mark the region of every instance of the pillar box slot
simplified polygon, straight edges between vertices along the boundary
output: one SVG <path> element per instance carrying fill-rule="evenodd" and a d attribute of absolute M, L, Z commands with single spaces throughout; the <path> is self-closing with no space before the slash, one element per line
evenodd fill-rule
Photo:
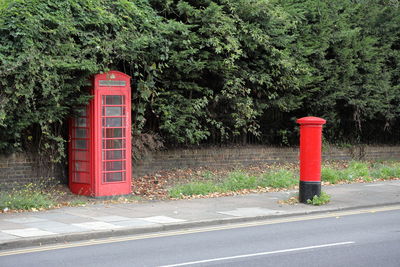
<path fill-rule="evenodd" d="M 78 110 L 78 116 L 70 120 L 69 129 L 70 140 L 69 147 L 69 186 L 71 191 L 76 194 L 98 197 L 131 194 L 131 97 L 130 76 L 117 71 L 111 71 L 106 73 L 95 75 L 92 82 L 91 92 L 93 96 L 88 105 Z"/>

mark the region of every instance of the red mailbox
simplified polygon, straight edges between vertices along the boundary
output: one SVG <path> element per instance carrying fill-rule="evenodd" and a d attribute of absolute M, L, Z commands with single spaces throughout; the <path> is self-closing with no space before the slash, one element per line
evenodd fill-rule
<path fill-rule="evenodd" d="M 93 97 L 87 106 L 80 108 L 78 117 L 70 119 L 69 132 L 70 137 L 69 148 L 69 186 L 71 191 L 76 194 L 98 197 L 118 195 L 125 195 L 131 193 L 131 96 L 130 77 L 123 73 L 116 71 L 110 71 L 106 73 L 95 75 L 93 79 L 91 91 Z"/>
<path fill-rule="evenodd" d="M 313 117 L 306 117 L 296 120 L 300 125 L 300 178 L 299 197 L 299 201 L 306 204 L 308 199 L 312 199 L 315 195 L 320 196 L 321 190 L 321 159 L 322 137 L 322 125 L 326 123 L 324 119 Z"/>

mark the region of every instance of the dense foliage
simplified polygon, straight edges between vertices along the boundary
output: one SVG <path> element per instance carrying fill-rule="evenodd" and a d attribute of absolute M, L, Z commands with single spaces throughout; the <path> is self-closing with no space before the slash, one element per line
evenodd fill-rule
<path fill-rule="evenodd" d="M 400 5 L 398 0 L 340 0 L 336 1 L 292 0 L 56 0 L 0 0 L 0 152 L 34 149 L 59 157 L 64 153 L 66 120 L 77 106 L 87 102 L 90 97 L 85 89 L 90 75 L 115 68 L 133 77 L 133 135 L 152 133 L 161 136 L 168 145 L 236 142 L 250 140 L 271 144 L 289 144 L 297 141 L 297 135 L 295 119 L 307 115 L 320 116 L 328 120 L 324 137 L 330 142 L 393 142 L 400 138 Z"/>

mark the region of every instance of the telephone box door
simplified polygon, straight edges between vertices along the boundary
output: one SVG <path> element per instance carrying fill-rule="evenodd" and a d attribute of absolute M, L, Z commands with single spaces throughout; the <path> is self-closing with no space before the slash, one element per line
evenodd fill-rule
<path fill-rule="evenodd" d="M 131 100 L 130 77 L 120 72 L 112 71 L 107 73 L 96 75 L 94 92 L 95 98 L 95 117 L 97 117 L 95 135 L 95 156 L 96 167 L 95 169 L 96 195 L 100 196 L 123 195 L 131 193 Z"/>

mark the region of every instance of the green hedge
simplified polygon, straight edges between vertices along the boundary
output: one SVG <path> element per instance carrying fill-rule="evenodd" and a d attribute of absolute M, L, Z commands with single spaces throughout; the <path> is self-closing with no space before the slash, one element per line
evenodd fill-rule
<path fill-rule="evenodd" d="M 400 9 L 398 1 L 372 1 L 256 0 L 130 0 L 1 0 L 0 8 L 0 153 L 18 150 L 30 150 L 39 151 L 57 161 L 63 156 L 66 137 L 66 120 L 77 106 L 87 102 L 90 97 L 85 88 L 91 75 L 111 69 L 116 69 L 133 76 L 133 135 L 150 132 L 159 134 L 167 144 L 200 144 L 206 142 L 221 143 L 240 138 L 253 137 L 264 143 L 277 144 L 290 144 L 297 141 L 296 118 L 309 115 L 321 116 L 328 120 L 324 137 L 330 142 L 385 142 L 396 141 L 400 135 L 399 123 L 400 101 Z"/>

